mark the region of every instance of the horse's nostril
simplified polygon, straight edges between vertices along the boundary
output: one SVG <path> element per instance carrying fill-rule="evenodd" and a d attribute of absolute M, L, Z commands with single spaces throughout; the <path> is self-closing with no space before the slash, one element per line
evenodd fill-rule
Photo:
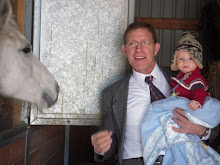
<path fill-rule="evenodd" d="M 57 93 L 59 93 L 60 89 L 59 84 L 58 86 L 58 82 L 56 86 Z"/>
<path fill-rule="evenodd" d="M 46 102 L 48 106 L 49 107 L 50 107 L 54 104 L 54 100 L 51 98 L 47 92 L 43 92 L 42 97 Z"/>

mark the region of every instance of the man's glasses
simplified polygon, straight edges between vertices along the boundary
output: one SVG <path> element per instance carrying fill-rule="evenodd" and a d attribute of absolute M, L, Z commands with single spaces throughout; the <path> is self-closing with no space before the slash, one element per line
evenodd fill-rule
<path fill-rule="evenodd" d="M 151 44 L 155 42 L 147 41 L 141 41 L 140 43 L 136 41 L 129 41 L 131 42 L 127 42 L 126 45 L 129 47 L 133 48 L 137 46 L 139 44 L 143 47 L 147 47 L 151 45 L 153 45 Z"/>

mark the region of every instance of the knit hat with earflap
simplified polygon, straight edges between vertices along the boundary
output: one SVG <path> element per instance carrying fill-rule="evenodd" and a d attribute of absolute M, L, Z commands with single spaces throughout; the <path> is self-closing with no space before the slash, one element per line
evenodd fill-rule
<path fill-rule="evenodd" d="M 178 42 L 175 53 L 174 54 L 174 58 L 171 65 L 171 69 L 172 71 L 176 71 L 178 70 L 176 60 L 177 56 L 177 52 L 180 51 L 185 51 L 190 54 L 192 58 L 196 64 L 199 69 L 201 69 L 203 68 L 202 61 L 202 47 L 201 45 L 190 32 L 184 32 L 183 36 Z"/>

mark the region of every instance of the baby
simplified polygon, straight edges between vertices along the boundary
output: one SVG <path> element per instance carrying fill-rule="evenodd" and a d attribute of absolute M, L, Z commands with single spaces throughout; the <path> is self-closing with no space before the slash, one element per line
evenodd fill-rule
<path fill-rule="evenodd" d="M 217 99 L 210 97 L 207 91 L 207 86 L 204 79 L 201 75 L 199 69 L 203 69 L 202 60 L 202 48 L 199 42 L 195 39 L 193 35 L 188 32 L 179 40 L 174 56 L 174 59 L 170 69 L 174 71 L 180 70 L 177 76 L 171 78 L 171 88 L 173 96 L 153 102 L 150 106 L 143 121 L 141 128 L 141 133 L 143 154 L 143 158 L 145 165 L 153 165 L 159 155 L 164 155 L 162 165 L 179 165 L 200 164 L 219 165 L 220 159 L 220 155 L 210 147 L 205 145 L 201 140 L 201 136 L 184 133 L 178 133 L 173 130 L 173 127 L 179 128 L 178 124 L 173 119 L 173 115 L 172 111 L 176 107 L 183 109 L 186 116 L 191 122 L 198 124 L 207 128 L 215 128 L 220 122 L 220 103 Z M 207 137 L 207 134 L 203 135 Z"/>
<path fill-rule="evenodd" d="M 174 56 L 174 60 L 172 62 L 171 66 L 171 70 L 175 71 L 179 70 L 179 72 L 176 77 L 172 77 L 170 85 L 171 85 L 171 91 L 172 95 L 185 97 L 191 100 L 188 106 L 193 110 L 195 111 L 201 108 L 203 105 L 205 101 L 206 96 L 209 96 L 209 93 L 207 91 L 208 88 L 206 84 L 205 80 L 200 73 L 200 69 L 204 68 L 203 67 L 202 62 L 202 48 L 200 44 L 194 37 L 191 33 L 187 32 L 186 32 L 183 37 L 179 40 Z"/>

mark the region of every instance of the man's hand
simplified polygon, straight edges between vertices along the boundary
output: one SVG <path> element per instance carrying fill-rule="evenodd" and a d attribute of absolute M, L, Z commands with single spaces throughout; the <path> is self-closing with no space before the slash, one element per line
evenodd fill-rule
<path fill-rule="evenodd" d="M 173 129 L 175 132 L 182 133 L 186 133 L 194 135 L 195 134 L 201 136 L 203 136 L 205 133 L 207 128 L 200 125 L 195 124 L 193 123 L 189 120 L 187 118 L 184 112 L 185 111 L 179 108 L 175 108 L 175 110 L 173 110 L 173 113 L 175 117 L 172 117 L 172 118 L 177 124 L 181 126 L 181 128 L 177 128 L 173 127 Z"/>
<path fill-rule="evenodd" d="M 91 141 L 92 145 L 97 153 L 103 153 L 107 152 L 110 148 L 112 143 L 112 137 L 111 139 L 112 134 L 112 131 L 111 131 L 103 130 L 105 131 L 101 131 L 96 133 L 91 136 Z"/>

